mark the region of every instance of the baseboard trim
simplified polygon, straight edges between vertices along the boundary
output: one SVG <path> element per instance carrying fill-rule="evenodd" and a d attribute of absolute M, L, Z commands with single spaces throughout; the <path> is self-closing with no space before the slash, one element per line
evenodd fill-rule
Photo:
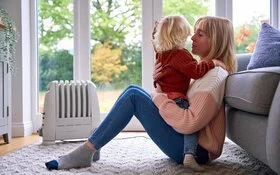
<path fill-rule="evenodd" d="M 12 137 L 23 137 L 29 135 L 31 135 L 33 132 L 33 126 L 32 121 L 27 121 L 29 122 L 13 122 L 12 125 Z"/>

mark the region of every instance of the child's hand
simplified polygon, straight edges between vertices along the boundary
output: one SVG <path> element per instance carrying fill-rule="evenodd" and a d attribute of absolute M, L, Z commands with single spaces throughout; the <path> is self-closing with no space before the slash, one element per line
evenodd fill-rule
<path fill-rule="evenodd" d="M 159 22 L 161 19 L 160 19 L 156 21 L 154 27 L 152 34 L 152 39 L 156 39 L 155 38 L 154 36 L 157 31 L 157 29 Z"/>
<path fill-rule="evenodd" d="M 154 36 L 157 31 L 158 21 L 156 21 L 155 24 L 152 34 L 152 39 L 156 39 L 155 38 Z"/>
<path fill-rule="evenodd" d="M 226 70 L 227 70 L 226 65 L 221 61 L 217 59 L 212 59 L 212 61 L 213 61 L 215 66 L 219 66 Z"/>
<path fill-rule="evenodd" d="M 158 93 L 162 93 L 162 91 L 161 86 L 157 83 L 156 82 L 156 87 L 155 91 Z"/>

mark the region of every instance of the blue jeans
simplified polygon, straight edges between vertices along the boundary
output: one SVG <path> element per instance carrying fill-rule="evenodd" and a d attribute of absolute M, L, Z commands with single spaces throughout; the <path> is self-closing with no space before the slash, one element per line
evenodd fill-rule
<path fill-rule="evenodd" d="M 98 127 L 88 139 L 88 141 L 92 143 L 94 147 L 98 150 L 115 137 L 129 122 L 132 118 L 134 116 L 140 121 L 144 128 L 147 133 L 156 145 L 169 157 L 179 163 L 182 163 L 184 158 L 183 150 L 184 142 L 184 135 L 177 132 L 163 120 L 159 113 L 158 108 L 154 104 L 149 95 L 145 90 L 140 87 L 134 85 L 130 85 L 125 89 L 116 101 L 114 105 L 108 114 L 102 122 Z M 208 151 L 198 145 L 197 154 L 197 159 L 198 163 L 205 163 L 209 160 L 208 155 Z"/>
<path fill-rule="evenodd" d="M 184 154 L 191 154 L 195 156 L 196 156 L 196 151 L 198 143 L 198 134 L 196 133 L 192 133 L 194 134 L 185 134 L 184 137 L 184 149 L 183 147 Z M 186 109 L 189 107 L 189 101 L 187 99 L 179 98 L 175 98 L 174 100 L 177 105 L 181 108 Z"/>

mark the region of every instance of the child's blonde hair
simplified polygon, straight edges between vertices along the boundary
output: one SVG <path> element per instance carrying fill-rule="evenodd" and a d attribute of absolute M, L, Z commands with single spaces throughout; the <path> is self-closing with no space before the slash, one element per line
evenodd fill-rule
<path fill-rule="evenodd" d="M 157 51 L 157 52 L 161 52 L 170 50 L 175 49 L 183 49 L 185 46 L 187 38 L 191 35 L 190 30 L 190 26 L 188 22 L 183 16 L 177 15 L 168 15 L 170 16 L 163 17 L 159 22 L 157 26 L 153 41 L 154 46 Z"/>

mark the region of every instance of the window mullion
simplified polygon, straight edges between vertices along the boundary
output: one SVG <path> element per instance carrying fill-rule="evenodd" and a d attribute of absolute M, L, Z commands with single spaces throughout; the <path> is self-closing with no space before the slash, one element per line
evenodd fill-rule
<path fill-rule="evenodd" d="M 215 3 L 215 14 L 216 16 L 225 17 L 231 20 L 232 22 L 233 18 L 233 5 L 232 0 L 216 0 Z"/>
<path fill-rule="evenodd" d="M 280 10 L 279 12 L 280 5 L 279 0 L 271 0 L 270 3 L 271 1 L 270 10 L 271 8 L 271 13 L 270 17 L 271 21 L 271 25 L 275 27 L 276 28 L 280 28 L 280 20 L 279 15 L 280 17 Z"/>
<path fill-rule="evenodd" d="M 90 37 L 91 39 L 90 32 L 90 0 L 73 0 L 74 8 L 74 66 L 73 64 L 74 72 L 74 79 L 77 80 L 90 80 L 91 67 L 90 50 Z"/>
<path fill-rule="evenodd" d="M 142 33 L 142 42 L 146 44 L 142 44 L 142 87 L 146 89 L 149 93 L 150 92 L 154 89 L 153 86 L 153 81 L 152 77 L 154 64 L 154 52 L 153 47 L 151 41 L 151 35 L 154 23 L 162 14 L 161 12 L 162 10 L 162 0 L 142 0 L 142 15 L 143 21 L 142 19 L 143 24 Z"/>

